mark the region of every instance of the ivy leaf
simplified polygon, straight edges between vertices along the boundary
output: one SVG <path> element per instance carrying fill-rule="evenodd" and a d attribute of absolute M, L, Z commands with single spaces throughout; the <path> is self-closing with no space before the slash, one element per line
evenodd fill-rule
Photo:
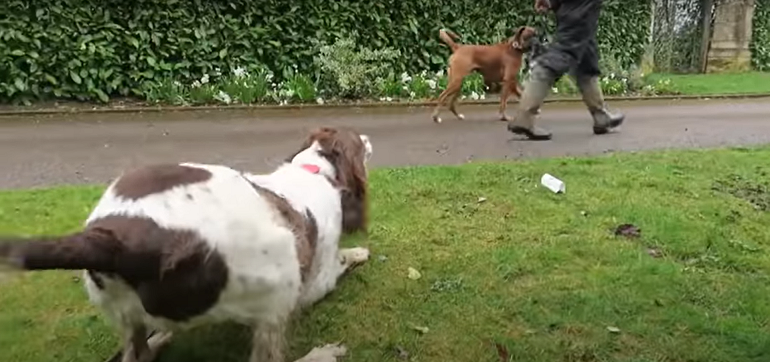
<path fill-rule="evenodd" d="M 98 97 L 102 102 L 107 103 L 109 100 L 109 98 L 107 94 L 100 89 L 95 89 L 94 91 Z"/>
<path fill-rule="evenodd" d="M 70 71 L 70 76 L 73 81 L 77 84 L 79 85 L 82 84 L 82 78 L 76 72 L 72 71 Z"/>
<path fill-rule="evenodd" d="M 22 92 L 26 91 L 27 88 L 25 82 L 21 79 L 20 78 L 16 78 L 14 82 L 15 87 L 20 91 Z"/>

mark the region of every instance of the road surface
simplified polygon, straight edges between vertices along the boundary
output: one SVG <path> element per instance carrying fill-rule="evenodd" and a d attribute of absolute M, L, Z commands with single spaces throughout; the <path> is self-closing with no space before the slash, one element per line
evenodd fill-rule
<path fill-rule="evenodd" d="M 607 152 L 667 148 L 705 147 L 770 143 L 770 99 L 748 100 L 711 100 L 618 102 L 611 105 L 627 113 L 627 122 L 618 133 L 601 136 L 591 134 L 591 120 L 581 104 L 546 104 L 540 124 L 553 130 L 554 140 L 545 142 L 526 141 L 505 131 L 505 124 L 495 120 L 496 105 L 473 106 L 460 104 L 460 109 L 468 118 L 464 121 L 455 120 L 447 111 L 443 113 L 444 123 L 435 125 L 430 119 L 430 108 L 369 108 L 351 109 L 261 110 L 120 114 L 52 115 L 40 116 L 0 117 L 0 188 L 23 188 L 55 185 L 107 182 L 125 168 L 143 163 L 188 161 L 226 164 L 236 168 L 258 172 L 268 171 L 294 150 L 308 130 L 319 125 L 349 125 L 371 136 L 374 148 L 373 167 L 430 164 L 458 164 L 476 160 L 508 159 L 595 154 Z"/>

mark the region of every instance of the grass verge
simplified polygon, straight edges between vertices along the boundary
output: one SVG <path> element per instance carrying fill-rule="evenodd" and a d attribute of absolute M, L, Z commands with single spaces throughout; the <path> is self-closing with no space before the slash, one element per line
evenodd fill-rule
<path fill-rule="evenodd" d="M 648 76 L 650 80 L 655 81 L 659 79 L 670 79 L 672 88 L 681 94 L 688 95 L 736 94 L 766 94 L 770 93 L 770 72 L 747 72 L 745 73 L 705 74 L 652 74 Z"/>
<path fill-rule="evenodd" d="M 371 173 L 373 220 L 369 239 L 351 238 L 345 244 L 370 246 L 374 258 L 342 281 L 338 290 L 303 316 L 290 332 L 291 356 L 295 358 L 319 344 L 343 340 L 352 349 L 348 361 L 399 361 L 408 354 L 412 361 L 628 361 L 698 361 L 729 362 L 770 361 L 770 213 L 770 191 L 766 180 L 770 167 L 756 161 L 770 158 L 770 148 L 659 152 L 446 167 L 383 169 Z M 97 311 L 89 306 L 76 272 L 46 272 L 23 275 L 0 285 L 0 360 L 10 362 L 101 362 L 114 353 L 119 341 Z M 61 233 L 76 230 L 100 195 L 101 187 L 66 188 L 0 193 L 0 234 L 36 234 Z M 249 332 L 236 326 L 216 326 L 179 335 L 160 360 L 164 362 L 247 361 L 249 345 Z M 567 194 L 555 195 L 538 186 L 539 176 L 546 171 L 566 181 Z M 632 238 L 614 236 L 614 228 L 627 222 L 641 228 L 641 236 Z M 407 277 L 410 266 L 423 275 L 416 280 Z"/>

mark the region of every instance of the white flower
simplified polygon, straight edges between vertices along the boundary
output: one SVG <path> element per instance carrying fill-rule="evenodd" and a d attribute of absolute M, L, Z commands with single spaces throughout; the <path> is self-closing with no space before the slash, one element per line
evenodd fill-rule
<path fill-rule="evenodd" d="M 552 87 L 552 92 L 554 93 L 558 93 L 558 88 L 556 87 Z"/>
<path fill-rule="evenodd" d="M 200 81 L 201 84 L 206 84 L 208 83 L 210 79 L 208 74 L 204 74 Z"/>
<path fill-rule="evenodd" d="M 267 81 L 271 81 L 273 79 L 273 75 L 272 73 L 268 73 L 265 78 L 266 78 Z"/>
<path fill-rule="evenodd" d="M 470 96 L 471 99 L 474 100 L 478 100 L 479 98 L 479 94 L 474 91 L 473 91 Z"/>
<path fill-rule="evenodd" d="M 414 98 L 416 97 L 416 93 L 412 91 L 411 93 L 410 91 L 410 98 Z"/>
<path fill-rule="evenodd" d="M 609 77 L 614 79 L 615 77 L 615 73 L 611 73 L 610 75 L 611 76 Z"/>
<path fill-rule="evenodd" d="M 407 86 L 403 86 L 402 88 L 404 91 L 408 91 L 409 90 Z"/>
<path fill-rule="evenodd" d="M 230 104 L 232 101 L 231 97 L 226 93 L 225 92 L 220 90 L 218 94 L 214 98 L 226 104 Z"/>
<path fill-rule="evenodd" d="M 427 71 L 425 70 L 423 70 L 420 74 L 421 77 L 423 78 L 427 77 Z"/>
<path fill-rule="evenodd" d="M 235 77 L 241 78 L 247 75 L 247 71 L 243 68 L 239 66 L 239 67 L 236 68 L 232 70 L 233 75 L 237 76 Z"/>
<path fill-rule="evenodd" d="M 280 100 L 282 101 L 278 104 L 282 106 L 288 104 L 288 101 L 286 100 Z"/>
<path fill-rule="evenodd" d="M 440 70 L 436 73 L 436 77 L 440 78 L 444 76 L 444 70 L 442 70 L 444 69 Z"/>
<path fill-rule="evenodd" d="M 182 86 L 180 85 L 182 84 L 178 81 L 174 81 L 174 82 L 173 84 L 178 87 Z"/>
<path fill-rule="evenodd" d="M 195 88 L 199 88 L 201 85 L 200 81 L 196 80 L 192 83 L 192 87 Z"/>
<path fill-rule="evenodd" d="M 217 67 L 216 69 L 215 67 L 214 75 L 216 76 L 220 76 L 221 74 L 221 69 Z"/>
<path fill-rule="evenodd" d="M 316 99 L 316 103 L 322 105 L 325 103 L 323 99 L 319 97 L 319 98 Z"/>
<path fill-rule="evenodd" d="M 384 99 L 388 102 L 392 102 L 393 100 L 393 98 L 389 97 L 387 97 Z"/>
<path fill-rule="evenodd" d="M 431 89 L 435 89 L 437 85 L 437 82 L 434 80 L 430 79 L 426 81 L 428 85 Z"/>
<path fill-rule="evenodd" d="M 486 98 L 485 93 L 481 93 L 479 96 L 481 100 L 484 100 Z"/>
<path fill-rule="evenodd" d="M 407 83 L 411 81 L 413 79 L 405 72 L 401 74 L 401 79 L 403 83 Z"/>

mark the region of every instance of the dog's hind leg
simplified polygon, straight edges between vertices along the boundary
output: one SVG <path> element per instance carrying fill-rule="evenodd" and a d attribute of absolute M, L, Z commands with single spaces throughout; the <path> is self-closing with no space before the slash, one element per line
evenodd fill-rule
<path fill-rule="evenodd" d="M 437 103 L 431 116 L 432 120 L 436 123 L 441 123 L 442 121 L 440 117 L 439 118 L 440 109 L 445 101 L 447 97 L 448 91 L 449 93 L 449 88 L 447 88 L 440 94 L 437 100 Z"/>
<path fill-rule="evenodd" d="M 456 106 L 458 99 L 460 96 L 461 92 L 456 92 L 453 96 L 449 102 L 449 108 L 450 110 L 458 119 L 463 120 L 465 119 L 465 116 L 457 111 Z"/>
<path fill-rule="evenodd" d="M 464 119 L 463 115 L 457 112 L 455 103 L 461 92 L 462 88 L 463 79 L 464 77 L 457 76 L 455 77 L 450 77 L 450 80 L 445 91 L 443 91 L 447 93 L 442 101 L 449 100 L 449 107 L 451 112 L 460 120 Z M 441 122 L 440 117 L 437 122 Z"/>
<path fill-rule="evenodd" d="M 253 340 L 250 362 L 284 362 L 285 332 L 287 317 L 278 317 L 272 321 L 262 321 L 255 326 Z"/>
<path fill-rule="evenodd" d="M 146 327 L 142 326 L 140 327 L 133 327 L 126 331 L 124 344 L 125 346 L 121 360 L 121 362 L 151 362 L 156 359 L 161 349 L 171 341 L 172 336 L 172 332 L 164 332 L 156 333 L 148 339 Z"/>

